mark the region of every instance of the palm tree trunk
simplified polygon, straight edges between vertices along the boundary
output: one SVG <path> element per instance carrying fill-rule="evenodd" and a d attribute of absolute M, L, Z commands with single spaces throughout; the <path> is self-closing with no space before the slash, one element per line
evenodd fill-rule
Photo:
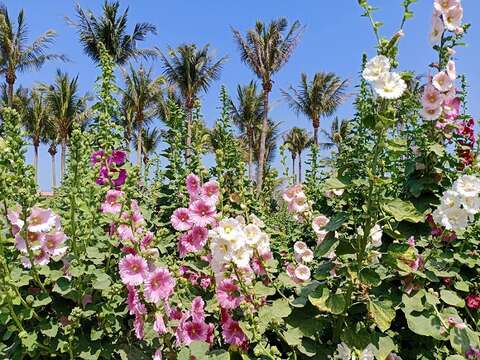
<path fill-rule="evenodd" d="M 62 139 L 61 142 L 61 177 L 62 181 L 65 173 L 66 152 L 66 139 Z"/>
<path fill-rule="evenodd" d="M 292 174 L 294 183 L 296 183 L 295 165 L 295 161 L 296 155 L 295 157 L 293 153 L 292 154 Z"/>
<path fill-rule="evenodd" d="M 38 163 L 39 157 L 38 150 L 39 146 L 38 145 L 34 145 L 34 163 L 35 179 L 35 183 L 38 187 Z"/>
<path fill-rule="evenodd" d="M 51 154 L 51 162 L 52 180 L 52 191 L 53 193 L 56 187 L 56 158 L 55 154 Z"/>
<path fill-rule="evenodd" d="M 187 135 L 185 153 L 185 161 L 188 165 L 188 159 L 190 155 L 190 150 L 192 139 L 192 127 L 193 111 L 193 107 L 187 106 Z"/>
<path fill-rule="evenodd" d="M 302 181 L 302 163 L 301 152 L 299 152 L 298 155 L 299 160 L 298 163 L 298 175 L 299 183 L 303 182 Z"/>
<path fill-rule="evenodd" d="M 142 127 L 139 127 L 138 133 L 137 136 L 137 165 L 139 168 L 140 173 L 141 173 L 142 163 L 142 135 L 143 131 Z"/>
<path fill-rule="evenodd" d="M 269 95 L 269 91 L 268 86 L 272 86 L 269 84 L 264 84 L 263 98 L 264 110 L 264 114 L 261 133 L 259 154 L 257 176 L 257 192 L 260 192 L 262 188 L 263 182 L 264 168 L 265 158 L 266 138 L 268 130 L 268 113 Z"/>
<path fill-rule="evenodd" d="M 317 145 L 318 145 L 318 132 L 320 124 L 320 119 L 314 119 L 312 120 L 314 132 L 314 144 Z"/>
<path fill-rule="evenodd" d="M 249 128 L 247 131 L 248 131 L 248 152 L 249 150 L 248 159 L 248 174 L 250 183 L 253 183 L 253 130 Z"/>
<path fill-rule="evenodd" d="M 6 78 L 6 82 L 8 87 L 7 90 L 7 101 L 8 107 L 12 108 L 13 106 L 13 100 L 14 88 L 15 76 L 14 72 L 13 74 L 7 70 L 6 75 L 5 73 Z"/>

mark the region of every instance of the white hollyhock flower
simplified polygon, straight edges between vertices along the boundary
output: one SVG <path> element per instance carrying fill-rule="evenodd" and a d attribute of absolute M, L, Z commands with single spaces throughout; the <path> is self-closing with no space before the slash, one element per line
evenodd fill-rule
<path fill-rule="evenodd" d="M 377 223 L 375 226 L 371 228 L 370 233 L 371 242 L 374 247 L 379 247 L 382 245 L 382 241 L 383 232 L 381 228 Z"/>
<path fill-rule="evenodd" d="M 453 60 L 449 60 L 447 64 L 447 68 L 446 70 L 448 75 L 453 82 L 455 80 L 457 76 L 456 69 L 456 65 L 454 61 Z"/>
<path fill-rule="evenodd" d="M 390 61 L 388 58 L 382 55 L 378 55 L 373 58 L 367 62 L 363 71 L 362 75 L 365 80 L 373 82 L 378 80 L 384 74 L 389 72 L 391 66 Z"/>
<path fill-rule="evenodd" d="M 442 109 L 439 105 L 439 107 L 431 107 L 433 108 L 427 107 L 423 107 L 421 112 L 421 116 L 426 120 L 431 120 L 429 121 L 437 120 L 440 116 L 442 113 Z"/>
<path fill-rule="evenodd" d="M 445 29 L 444 24 L 442 20 L 439 16 L 434 15 L 432 18 L 432 26 L 431 31 L 429 35 L 430 42 L 433 44 L 439 43 L 441 40 L 442 35 Z"/>
<path fill-rule="evenodd" d="M 315 233 L 317 234 L 329 223 L 330 219 L 324 215 L 317 215 L 312 221 L 312 227 Z"/>
<path fill-rule="evenodd" d="M 308 263 L 313 261 L 314 257 L 313 251 L 307 248 L 301 256 L 301 261 L 305 263 Z"/>
<path fill-rule="evenodd" d="M 265 223 L 259 218 L 254 214 L 251 214 L 250 217 L 250 221 L 255 225 L 256 225 L 260 228 L 261 228 L 265 227 Z"/>
<path fill-rule="evenodd" d="M 351 350 L 346 343 L 342 342 L 341 343 L 337 345 L 337 357 L 342 360 L 351 360 L 352 356 L 352 352 Z"/>
<path fill-rule="evenodd" d="M 302 264 L 298 265 L 294 272 L 296 278 L 301 281 L 308 281 L 310 278 L 311 272 L 310 274 L 310 269 L 306 266 Z"/>
<path fill-rule="evenodd" d="M 374 83 L 374 88 L 377 94 L 381 97 L 387 99 L 396 99 L 400 98 L 403 94 L 407 87 L 405 82 L 398 73 L 393 72 L 391 73 L 385 73 L 380 76 Z"/>
<path fill-rule="evenodd" d="M 453 186 L 453 190 L 457 192 L 462 196 L 469 197 L 474 197 L 480 195 L 480 179 L 475 176 L 469 175 L 463 175 L 454 182 Z"/>
<path fill-rule="evenodd" d="M 295 254 L 299 254 L 300 255 L 304 253 L 304 251 L 308 249 L 308 247 L 305 242 L 301 241 L 296 241 L 294 245 L 294 250 Z"/>
<path fill-rule="evenodd" d="M 438 73 L 433 77 L 432 82 L 433 86 L 439 91 L 441 92 L 445 92 L 449 91 L 452 87 L 453 86 L 453 82 L 449 75 L 448 75 L 446 71 L 443 71 Z"/>
<path fill-rule="evenodd" d="M 244 231 L 246 243 L 251 246 L 253 246 L 259 241 L 262 234 L 262 232 L 258 226 L 254 224 L 250 224 L 246 226 L 245 226 L 243 230 Z"/>
<path fill-rule="evenodd" d="M 461 27 L 461 24 L 463 16 L 463 9 L 461 5 L 457 5 L 457 6 L 450 7 L 448 10 L 443 13 L 443 17 L 445 24 L 446 28 L 450 31 L 458 32 Z"/>

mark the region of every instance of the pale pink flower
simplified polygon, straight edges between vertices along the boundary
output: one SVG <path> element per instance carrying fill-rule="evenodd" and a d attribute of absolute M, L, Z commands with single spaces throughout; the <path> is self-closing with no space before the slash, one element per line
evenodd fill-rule
<path fill-rule="evenodd" d="M 307 281 L 310 279 L 310 269 L 306 266 L 302 264 L 301 264 L 299 265 L 298 265 L 294 272 L 295 276 L 298 280 L 302 282 Z"/>
<path fill-rule="evenodd" d="M 432 82 L 433 86 L 439 91 L 442 92 L 446 92 L 452 88 L 453 84 L 452 80 L 451 79 L 445 71 L 443 71 L 438 73 L 433 77 Z"/>
<path fill-rule="evenodd" d="M 460 5 L 460 1 L 458 0 L 435 0 L 434 3 L 434 9 L 439 12 L 442 13 L 443 13 L 449 10 L 450 8 L 455 7 Z"/>
<path fill-rule="evenodd" d="M 201 227 L 205 227 L 214 223 L 216 219 L 215 220 L 216 211 L 214 206 L 203 200 L 199 199 L 190 204 L 189 208 L 190 212 L 191 219 L 194 224 Z"/>
<path fill-rule="evenodd" d="M 216 292 L 218 301 L 220 306 L 225 309 L 234 309 L 240 305 L 242 298 L 239 293 L 239 288 L 232 279 L 224 279 L 219 285 Z"/>
<path fill-rule="evenodd" d="M 203 299 L 199 296 L 198 296 L 193 299 L 191 309 L 191 315 L 193 320 L 196 321 L 204 321 L 205 317 L 204 308 L 204 304 L 205 306 Z"/>
<path fill-rule="evenodd" d="M 456 6 L 451 7 L 443 13 L 443 17 L 446 28 L 450 31 L 460 31 L 457 29 L 460 29 L 463 16 L 463 8 L 460 4 Z"/>
<path fill-rule="evenodd" d="M 148 274 L 145 282 L 144 291 L 145 300 L 153 303 L 157 303 L 161 300 L 166 300 L 173 292 L 175 284 L 175 281 L 168 270 L 164 268 L 158 268 Z"/>
<path fill-rule="evenodd" d="M 437 120 L 440 116 L 442 112 L 442 108 L 440 107 L 436 107 L 438 108 L 423 108 L 421 112 L 421 115 L 424 119 L 429 120 Z"/>
<path fill-rule="evenodd" d="M 306 249 L 300 256 L 298 261 L 300 261 L 306 263 L 312 262 L 314 257 L 313 251 L 309 249 Z"/>
<path fill-rule="evenodd" d="M 289 211 L 296 213 L 302 213 L 308 210 L 308 203 L 307 199 L 305 195 L 302 190 L 302 192 L 299 192 L 289 204 L 288 207 Z"/>
<path fill-rule="evenodd" d="M 153 358 L 153 360 L 162 360 L 162 352 L 160 348 L 158 348 L 155 352 Z"/>
<path fill-rule="evenodd" d="M 200 189 L 200 180 L 198 176 L 194 174 L 189 174 L 186 178 L 186 184 L 187 190 L 191 198 L 194 199 L 199 195 Z"/>
<path fill-rule="evenodd" d="M 218 182 L 214 180 L 210 180 L 203 185 L 201 189 L 201 197 L 206 201 L 211 203 L 212 204 L 216 204 L 219 198 L 220 191 Z"/>
<path fill-rule="evenodd" d="M 161 335 L 167 332 L 167 329 L 164 322 L 163 315 L 157 312 L 155 315 L 155 320 L 153 326 L 154 331 Z"/>
<path fill-rule="evenodd" d="M 125 224 L 120 224 L 117 229 L 118 236 L 124 241 L 132 240 L 133 241 L 135 239 L 132 228 L 129 225 Z"/>
<path fill-rule="evenodd" d="M 304 251 L 308 249 L 308 247 L 305 242 L 301 241 L 296 241 L 294 245 L 294 250 L 295 254 L 300 254 L 300 255 L 304 253 Z"/>
<path fill-rule="evenodd" d="M 63 246 L 67 238 L 67 237 L 62 231 L 58 231 L 50 234 L 46 234 L 42 241 L 42 245 L 51 256 L 64 256 L 67 250 L 67 246 Z"/>
<path fill-rule="evenodd" d="M 324 230 L 320 230 L 317 234 L 317 239 L 316 241 L 317 245 L 321 244 L 325 238 L 327 236 L 328 232 Z"/>
<path fill-rule="evenodd" d="M 105 202 L 101 204 L 101 208 L 103 213 L 118 214 L 120 213 L 122 206 L 120 200 L 123 196 L 124 194 L 122 191 L 118 190 L 108 190 L 106 194 Z"/>
<path fill-rule="evenodd" d="M 143 250 L 147 249 L 150 245 L 154 237 L 154 235 L 151 231 L 147 231 L 142 238 L 140 242 L 141 247 Z M 157 249 L 150 249 L 153 250 L 159 250 Z"/>
<path fill-rule="evenodd" d="M 50 209 L 45 209 L 37 207 L 32 207 L 30 215 L 27 219 L 28 227 L 28 231 L 33 232 L 46 232 L 50 230 L 55 224 L 55 216 Z"/>
<path fill-rule="evenodd" d="M 20 219 L 20 213 L 18 210 L 8 209 L 7 214 L 7 218 L 12 226 L 12 234 L 15 235 L 19 232 L 20 232 L 24 225 L 24 221 Z"/>
<path fill-rule="evenodd" d="M 296 197 L 298 193 L 302 191 L 302 187 L 301 184 L 296 184 L 284 190 L 283 194 L 282 195 L 283 199 L 288 203 L 289 203 Z"/>
<path fill-rule="evenodd" d="M 312 227 L 315 233 L 317 234 L 329 223 L 330 219 L 324 215 L 319 215 L 315 217 L 312 222 Z"/>
<path fill-rule="evenodd" d="M 134 329 L 136 337 L 141 340 L 144 336 L 144 323 L 142 315 L 138 314 L 135 315 L 134 325 Z"/>
<path fill-rule="evenodd" d="M 128 291 L 127 300 L 126 300 L 130 315 L 142 314 L 146 314 L 147 312 L 145 305 L 141 302 L 139 298 L 138 293 L 135 287 L 130 285 L 126 285 Z"/>
<path fill-rule="evenodd" d="M 133 286 L 141 284 L 145 279 L 147 274 L 148 266 L 146 261 L 143 257 L 136 255 L 129 254 L 120 260 L 119 265 L 119 270 L 121 279 L 124 284 Z"/>
<path fill-rule="evenodd" d="M 437 108 L 441 106 L 443 101 L 444 101 L 445 95 L 439 92 L 435 87 L 431 85 L 427 85 L 424 90 L 424 92 L 422 98 L 422 104 L 424 108 Z"/>
<path fill-rule="evenodd" d="M 192 222 L 190 216 L 190 211 L 186 208 L 177 208 L 173 213 L 170 219 L 172 225 L 175 230 L 180 231 L 184 231 L 189 230 L 192 226 Z"/>
<path fill-rule="evenodd" d="M 456 65 L 454 61 L 453 60 L 449 60 L 447 64 L 446 70 L 448 75 L 453 82 L 455 80 L 457 76 L 456 69 Z"/>
<path fill-rule="evenodd" d="M 443 110 L 446 118 L 450 120 L 454 120 L 455 119 L 459 116 L 460 112 L 460 105 L 461 101 L 459 98 L 455 97 L 455 98 L 446 100 L 443 105 Z"/>
<path fill-rule="evenodd" d="M 434 15 L 432 18 L 432 26 L 431 31 L 429 37 L 431 43 L 435 44 L 440 42 L 441 40 L 442 35 L 445 29 L 444 24 L 442 20 L 438 15 Z"/>

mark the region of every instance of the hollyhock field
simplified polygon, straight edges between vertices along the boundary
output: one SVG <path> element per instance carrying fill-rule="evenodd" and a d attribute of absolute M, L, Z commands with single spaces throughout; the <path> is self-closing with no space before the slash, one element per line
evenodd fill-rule
<path fill-rule="evenodd" d="M 149 158 L 143 142 L 130 151 L 131 131 L 119 118 L 125 117 L 114 74 L 119 61 L 102 41 L 97 44 L 99 75 L 95 89 L 98 100 L 91 110 L 89 123 L 72 122 L 68 138 L 63 179 L 50 195 L 39 192 L 34 168 L 24 160 L 28 145 L 22 117 L 29 116 L 15 105 L 2 103 L 0 130 L 0 359 L 219 359 L 459 360 L 480 358 L 480 171 L 476 125 L 466 106 L 468 84 L 454 60 L 461 56 L 470 25 L 463 22 L 462 0 L 432 0 L 430 42 L 437 55 L 425 61 L 424 77 L 407 70 L 398 61 L 399 45 L 407 34 L 408 21 L 413 15 L 413 0 L 402 2 L 403 20 L 396 34 L 385 38 L 373 7 L 365 0 L 358 1 L 377 41 L 375 57 L 359 56 L 354 118 L 348 122 L 328 163 L 321 159 L 322 150 L 315 136 L 308 143 L 306 169 L 296 172 L 291 140 L 280 147 L 283 169 L 276 169 L 261 160 L 269 142 L 262 135 L 262 119 L 268 119 L 268 80 L 256 102 L 265 104 L 253 131 L 244 122 L 245 137 L 237 137 L 234 126 L 239 111 L 223 87 L 220 96 L 220 114 L 213 129 L 202 129 L 197 110 L 187 92 L 171 93 L 162 108 L 165 127 L 161 132 L 164 151 Z M 234 33 L 240 45 L 253 46 L 262 41 L 284 41 L 280 52 L 289 52 L 296 44 L 278 23 L 279 37 L 268 38 L 268 32 Z M 204 161 L 205 147 L 214 154 L 210 166 Z M 294 166 L 288 168 L 287 150 L 292 152 Z M 140 155 L 136 164 L 129 161 L 135 150 Z M 245 50 L 244 57 L 255 56 Z"/>

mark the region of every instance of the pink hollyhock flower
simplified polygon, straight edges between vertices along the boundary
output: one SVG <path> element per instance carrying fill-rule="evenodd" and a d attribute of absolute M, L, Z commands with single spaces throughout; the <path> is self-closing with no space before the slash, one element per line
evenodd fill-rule
<path fill-rule="evenodd" d="M 312 221 L 312 227 L 315 233 L 317 234 L 329 223 L 330 219 L 327 217 L 323 215 L 317 215 Z"/>
<path fill-rule="evenodd" d="M 451 79 L 445 71 L 443 71 L 438 73 L 433 77 L 432 82 L 433 86 L 439 91 L 442 92 L 446 92 L 451 89 L 453 85 L 453 81 Z"/>
<path fill-rule="evenodd" d="M 300 254 L 300 255 L 304 253 L 308 248 L 308 247 L 305 242 L 301 241 L 296 241 L 294 245 L 294 250 L 295 254 Z"/>
<path fill-rule="evenodd" d="M 430 41 L 432 44 L 439 43 L 441 40 L 442 35 L 445 29 L 443 20 L 437 15 L 432 16 L 432 27 L 429 36 Z"/>
<path fill-rule="evenodd" d="M 225 309 L 234 309 L 240 305 L 242 298 L 239 293 L 239 288 L 232 279 L 225 279 L 218 285 L 216 293 L 218 302 L 221 307 Z"/>
<path fill-rule="evenodd" d="M 146 261 L 143 257 L 136 255 L 132 255 L 130 254 L 121 259 L 119 264 L 120 274 L 123 283 L 127 285 L 132 285 L 134 286 L 143 283 L 146 277 L 147 273 L 148 266 Z"/>
<path fill-rule="evenodd" d="M 55 224 L 55 216 L 50 209 L 45 209 L 37 207 L 32 207 L 30 215 L 27 219 L 28 227 L 28 231 L 33 232 L 46 232 L 50 230 Z"/>
<path fill-rule="evenodd" d="M 424 92 L 422 98 L 422 104 L 424 108 L 437 108 L 441 106 L 443 101 L 445 97 L 445 95 L 439 92 L 435 87 L 431 85 L 427 85 L 424 90 Z"/>
<path fill-rule="evenodd" d="M 195 199 L 198 195 L 200 192 L 200 180 L 198 176 L 192 173 L 186 177 L 186 184 L 187 190 L 191 198 L 191 199 Z"/>
<path fill-rule="evenodd" d="M 33 260 L 36 265 L 47 265 L 50 261 L 50 257 L 48 253 L 44 247 L 42 247 L 36 251 L 36 255 L 34 255 Z M 29 258 L 25 256 L 21 258 L 22 265 L 26 268 L 31 268 L 31 263 Z"/>
<path fill-rule="evenodd" d="M 126 300 L 130 315 L 142 314 L 146 314 L 147 310 L 144 304 L 142 303 L 141 302 L 139 298 L 138 293 L 135 287 L 128 285 L 127 286 L 128 293 L 127 298 L 127 300 Z"/>
<path fill-rule="evenodd" d="M 201 189 L 201 195 L 202 199 L 212 204 L 216 204 L 219 198 L 219 195 L 220 191 L 218 182 L 213 180 L 210 180 L 203 185 Z"/>
<path fill-rule="evenodd" d="M 302 213 L 308 210 L 308 204 L 307 199 L 302 190 L 301 192 L 297 193 L 293 200 L 289 203 L 288 208 L 290 212 L 298 213 Z"/>
<path fill-rule="evenodd" d="M 158 348 L 155 352 L 153 358 L 153 360 L 162 360 L 162 353 L 160 348 Z"/>
<path fill-rule="evenodd" d="M 214 223 L 215 219 L 216 211 L 214 206 L 203 200 L 199 199 L 190 204 L 189 208 L 190 212 L 191 220 L 194 224 L 201 227 L 205 227 Z"/>
<path fill-rule="evenodd" d="M 167 329 L 164 322 L 163 315 L 159 313 L 156 313 L 155 316 L 155 320 L 153 325 L 153 329 L 159 334 L 163 334 L 167 332 Z"/>
<path fill-rule="evenodd" d="M 44 233 L 37 233 L 27 232 L 27 238 L 30 248 L 30 249 L 34 251 L 39 249 L 44 241 L 45 235 Z M 17 233 L 15 236 L 15 246 L 20 252 L 27 253 L 27 247 L 25 241 L 20 234 L 21 233 Z"/>
<path fill-rule="evenodd" d="M 109 179 L 109 171 L 108 167 L 104 166 L 102 166 L 99 171 L 99 175 L 96 180 L 96 183 L 99 185 L 104 185 L 108 183 Z"/>
<path fill-rule="evenodd" d="M 92 303 L 93 298 L 91 294 L 85 294 L 82 298 L 81 302 L 83 307 L 84 306 L 85 306 Z"/>
<path fill-rule="evenodd" d="M 151 231 L 147 231 L 143 237 L 142 238 L 140 244 L 142 249 L 144 250 L 149 247 L 154 237 L 154 235 Z"/>
<path fill-rule="evenodd" d="M 171 309 L 170 308 L 169 315 L 170 319 L 173 320 L 177 320 L 177 321 L 182 319 L 183 315 L 181 311 L 177 308 L 175 307 Z"/>
<path fill-rule="evenodd" d="M 472 347 L 470 347 L 465 353 L 466 358 L 469 359 L 476 359 L 476 360 L 480 359 L 480 349 Z"/>
<path fill-rule="evenodd" d="M 113 150 L 111 155 L 108 159 L 108 163 L 111 164 L 113 163 L 119 166 L 123 165 L 125 163 L 127 155 L 125 151 L 121 150 Z"/>
<path fill-rule="evenodd" d="M 175 230 L 180 231 L 184 231 L 189 230 L 192 226 L 192 222 L 190 216 L 190 211 L 186 208 L 177 208 L 173 213 L 170 219 L 172 225 Z"/>
<path fill-rule="evenodd" d="M 463 16 L 463 7 L 459 4 L 451 7 L 443 13 L 443 17 L 446 28 L 450 31 L 462 33 L 464 31 L 460 30 L 461 28 L 461 24 Z"/>
<path fill-rule="evenodd" d="M 183 323 L 182 327 L 183 339 L 182 343 L 185 345 L 188 345 L 195 341 L 207 341 L 208 337 L 209 330 L 209 326 L 203 321 L 198 321 L 192 320 L 194 321 L 188 321 Z"/>
<path fill-rule="evenodd" d="M 288 203 L 289 203 L 295 198 L 298 193 L 302 191 L 302 188 L 300 184 L 296 184 L 284 190 L 283 194 L 282 195 L 283 199 Z"/>
<path fill-rule="evenodd" d="M 420 255 L 416 255 L 416 259 L 409 264 L 410 268 L 415 271 L 423 269 L 424 264 L 424 260 L 422 256 Z"/>
<path fill-rule="evenodd" d="M 222 335 L 225 341 L 229 344 L 237 346 L 242 348 L 246 348 L 247 344 L 247 338 L 240 326 L 238 322 L 228 317 L 226 321 L 223 322 L 221 326 L 222 328 Z"/>
<path fill-rule="evenodd" d="M 208 234 L 208 230 L 203 227 L 194 226 L 189 232 L 185 234 L 180 237 L 178 245 L 179 249 L 180 257 L 184 257 L 187 253 L 196 252 L 202 249 L 205 245 L 207 240 Z"/>
<path fill-rule="evenodd" d="M 467 307 L 471 309 L 475 309 L 475 310 L 480 308 L 480 294 L 469 294 L 466 298 L 466 303 Z"/>
<path fill-rule="evenodd" d="M 210 277 L 204 277 L 200 279 L 200 284 L 199 284 L 203 289 L 207 289 L 211 284 L 212 281 Z"/>
<path fill-rule="evenodd" d="M 447 68 L 446 69 L 447 73 L 452 81 L 456 79 L 457 75 L 456 70 L 456 65 L 454 61 L 453 60 L 449 60 L 447 64 Z"/>
<path fill-rule="evenodd" d="M 122 191 L 116 190 L 108 190 L 106 194 L 106 197 L 104 203 L 102 203 L 101 208 L 103 213 L 118 214 L 120 213 L 122 205 L 120 201 L 119 200 L 123 197 L 124 193 Z"/>
<path fill-rule="evenodd" d="M 407 243 L 410 247 L 415 247 L 415 238 L 416 237 L 412 236 L 408 238 Z"/>
<path fill-rule="evenodd" d="M 132 240 L 133 242 L 134 238 L 135 240 L 132 228 L 129 225 L 125 224 L 120 224 L 117 229 L 118 236 L 119 236 L 121 240 L 125 241 Z"/>
<path fill-rule="evenodd" d="M 205 317 L 204 310 L 204 304 L 205 306 L 203 299 L 199 296 L 198 296 L 193 299 L 191 307 L 191 315 L 193 320 L 196 321 L 200 322 L 204 321 Z"/>
<path fill-rule="evenodd" d="M 8 208 L 7 214 L 7 218 L 12 226 L 12 234 L 15 235 L 19 232 L 20 232 L 22 228 L 24 225 L 24 221 L 20 219 L 20 212 L 15 210 L 9 209 Z"/>
<path fill-rule="evenodd" d="M 142 340 L 144 336 L 144 323 L 142 315 L 138 314 L 135 315 L 134 326 L 135 334 L 138 339 Z"/>
<path fill-rule="evenodd" d="M 306 266 L 302 264 L 301 264 L 299 265 L 298 265 L 294 272 L 295 276 L 298 281 L 303 282 L 308 281 L 310 278 L 310 269 Z"/>
<path fill-rule="evenodd" d="M 152 272 L 148 274 L 145 284 L 144 291 L 144 295 L 146 300 L 153 303 L 157 303 L 161 300 L 167 299 L 173 292 L 175 284 L 175 281 L 168 270 L 164 268 L 157 268 Z"/>
<path fill-rule="evenodd" d="M 67 237 L 62 231 L 58 231 L 51 234 L 46 234 L 42 242 L 42 245 L 51 256 L 64 256 L 67 250 L 67 246 L 61 246 L 66 242 Z"/>
<path fill-rule="evenodd" d="M 94 152 L 93 152 L 90 158 L 90 159 L 92 166 L 96 165 L 96 164 L 101 162 L 104 156 L 104 152 L 103 150 L 99 150 Z"/>
<path fill-rule="evenodd" d="M 114 178 L 112 178 L 112 182 L 115 187 L 121 187 L 125 183 L 127 176 L 126 170 L 124 169 L 120 169 L 118 173 L 118 176 Z"/>
<path fill-rule="evenodd" d="M 424 108 L 426 107 L 422 108 L 421 115 L 424 119 L 432 121 L 435 120 L 437 120 L 440 116 L 442 112 L 442 108 L 441 107 L 433 108 Z"/>
<path fill-rule="evenodd" d="M 458 97 L 454 97 L 456 98 L 448 99 L 444 102 L 443 107 L 444 112 L 447 119 L 452 120 L 456 119 L 459 115 L 460 111 L 460 105 L 461 101 Z"/>
<path fill-rule="evenodd" d="M 443 13 L 449 10 L 450 8 L 455 7 L 460 5 L 460 4 L 459 0 L 435 0 L 434 3 L 434 9 L 439 12 L 442 13 Z"/>

